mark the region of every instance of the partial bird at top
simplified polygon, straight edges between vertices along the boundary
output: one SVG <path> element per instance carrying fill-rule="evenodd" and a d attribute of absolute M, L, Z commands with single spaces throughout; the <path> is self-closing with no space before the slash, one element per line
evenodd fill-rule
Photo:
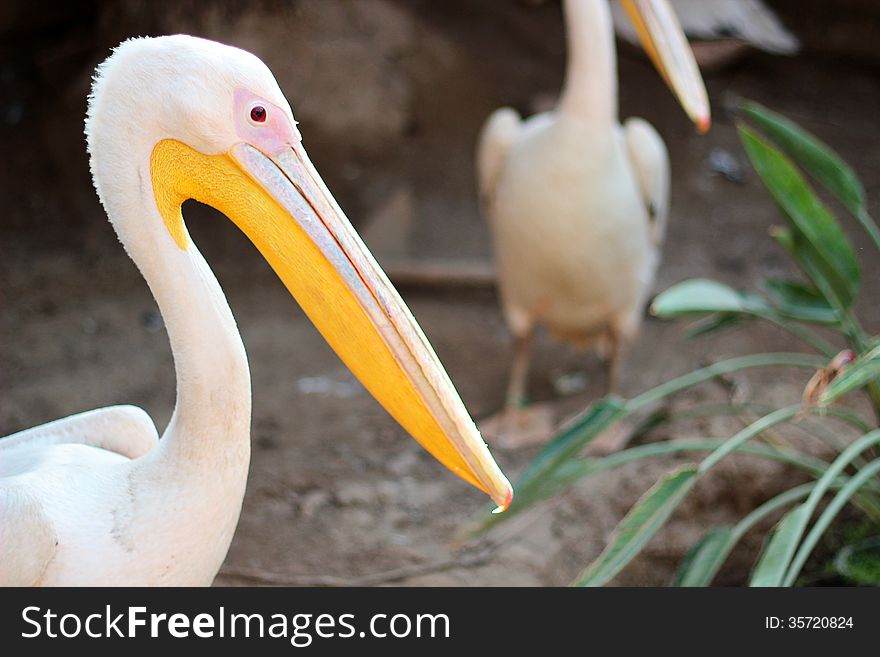
<path fill-rule="evenodd" d="M 670 0 L 691 43 L 697 61 L 704 72 L 714 71 L 739 60 L 753 48 L 777 55 L 794 55 L 800 50 L 800 43 L 796 36 L 786 29 L 775 13 L 760 0 Z M 619 37 L 633 44 L 637 44 L 638 38 L 619 3 L 615 1 L 612 5 L 615 29 Z"/>
<path fill-rule="evenodd" d="M 756 48 L 771 53 L 788 55 L 797 53 L 801 45 L 796 36 L 787 30 L 775 13 L 760 0 L 669 0 L 688 38 L 703 40 L 713 40 L 721 38 L 729 38 L 745 42 Z M 612 2 L 612 9 L 615 31 L 621 37 L 634 44 L 638 44 L 638 36 L 623 7 L 617 2 Z"/>
<path fill-rule="evenodd" d="M 687 37 L 691 39 L 695 57 L 702 70 L 707 71 L 719 68 L 738 59 L 752 48 L 779 55 L 793 55 L 800 51 L 800 42 L 796 35 L 790 32 L 773 11 L 762 0 L 669 0 Z M 625 9 L 621 0 L 610 0 L 615 33 L 623 40 L 634 45 L 639 45 L 640 38 Z M 531 5 L 545 4 L 548 0 L 528 0 Z"/>

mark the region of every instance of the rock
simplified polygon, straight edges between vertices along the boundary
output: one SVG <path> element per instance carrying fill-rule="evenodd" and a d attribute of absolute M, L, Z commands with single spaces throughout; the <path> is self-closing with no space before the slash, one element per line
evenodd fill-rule
<path fill-rule="evenodd" d="M 418 456 L 412 451 L 405 451 L 395 456 L 388 461 L 386 467 L 389 472 L 399 477 L 413 472 L 416 468 L 418 464 Z"/>
<path fill-rule="evenodd" d="M 141 323 L 145 330 L 150 333 L 154 333 L 162 330 L 164 326 L 164 322 L 160 313 L 156 310 L 151 310 L 143 313 L 141 317 Z"/>
<path fill-rule="evenodd" d="M 332 498 L 330 493 L 321 489 L 316 489 L 302 495 L 299 500 L 299 508 L 301 513 L 304 518 L 309 519 L 315 516 L 318 511 L 329 504 Z"/>
<path fill-rule="evenodd" d="M 380 481 L 376 487 L 377 496 L 382 503 L 389 506 L 395 506 L 401 496 L 401 488 L 398 482 L 385 480 L 387 481 Z"/>
<path fill-rule="evenodd" d="M 443 482 L 417 480 L 411 477 L 404 477 L 401 482 L 403 493 L 403 500 L 406 505 L 418 513 L 427 512 L 443 498 L 447 495 L 447 488 Z"/>
<path fill-rule="evenodd" d="M 738 184 L 744 184 L 746 180 L 745 168 L 742 162 L 730 152 L 724 149 L 715 147 L 711 150 L 707 162 L 708 169 L 711 173 L 723 176 L 728 181 Z"/>
<path fill-rule="evenodd" d="M 323 376 L 318 376 L 314 377 L 304 377 L 297 380 L 295 385 L 298 393 L 305 395 L 313 394 L 328 397 L 334 397 L 340 399 L 349 399 L 360 395 L 364 389 L 352 376 L 350 380 L 343 381 L 339 381 Z"/>
<path fill-rule="evenodd" d="M 564 373 L 554 378 L 553 382 L 553 386 L 556 393 L 561 396 L 572 396 L 583 392 L 589 384 L 590 378 L 586 372 L 581 371 L 579 372 L 572 372 Z"/>
<path fill-rule="evenodd" d="M 344 506 L 353 506 L 360 505 L 367 506 L 377 503 L 377 497 L 376 491 L 371 485 L 361 482 L 347 482 L 339 487 L 336 492 L 335 497 L 338 502 Z"/>

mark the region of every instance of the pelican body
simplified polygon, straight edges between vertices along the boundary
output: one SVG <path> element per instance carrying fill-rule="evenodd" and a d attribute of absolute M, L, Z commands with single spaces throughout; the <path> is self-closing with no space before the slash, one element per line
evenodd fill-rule
<path fill-rule="evenodd" d="M 616 387 L 621 347 L 635 337 L 658 264 L 668 214 L 670 180 L 668 156 L 662 137 L 644 120 L 634 118 L 621 125 L 618 118 L 616 55 L 609 0 L 563 0 L 569 49 L 565 85 L 556 109 L 524 120 L 511 108 L 502 108 L 490 116 L 482 132 L 477 154 L 478 184 L 490 227 L 504 315 L 515 340 L 514 362 L 507 397 L 507 415 L 515 414 L 525 395 L 529 340 L 536 325 L 545 324 L 554 335 L 580 346 L 604 346 L 610 349 L 610 388 Z M 656 0 L 625 2 L 649 51 L 700 127 L 708 128 L 708 105 L 695 63 L 667 5 Z M 504 431 L 514 432 L 509 421 Z"/>
<path fill-rule="evenodd" d="M 308 159 L 289 105 L 268 68 L 255 55 L 213 42 L 182 35 L 126 41 L 97 69 L 85 127 L 95 188 L 120 240 L 145 277 L 163 315 L 176 364 L 177 398 L 173 415 L 161 438 L 146 412 L 131 406 L 109 407 L 66 418 L 0 439 L 0 585 L 208 585 L 225 557 L 237 523 L 246 484 L 250 452 L 251 388 L 246 354 L 233 317 L 220 286 L 186 230 L 180 205 L 191 197 L 219 209 L 251 239 L 340 358 L 408 432 L 457 475 L 488 493 L 502 509 L 510 503 L 511 491 L 422 332 L 333 199 Z"/>

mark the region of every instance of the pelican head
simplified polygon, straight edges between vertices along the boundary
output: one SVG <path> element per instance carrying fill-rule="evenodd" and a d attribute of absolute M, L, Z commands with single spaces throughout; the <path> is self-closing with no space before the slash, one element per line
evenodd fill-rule
<path fill-rule="evenodd" d="M 336 353 L 368 390 L 409 433 L 451 471 L 487 493 L 502 509 L 511 503 L 512 487 L 498 468 L 449 379 L 412 315 L 349 223 L 308 158 L 290 106 L 269 69 L 258 58 L 242 50 L 193 37 L 179 36 L 127 40 L 98 70 L 90 102 L 86 129 L 96 190 L 123 241 L 131 252 L 134 237 L 145 227 L 119 218 L 133 215 L 125 209 L 133 200 L 121 187 L 136 185 L 151 204 L 150 230 L 158 231 L 161 248 L 184 256 L 197 253 L 184 224 L 180 205 L 192 198 L 218 209 L 247 235 Z M 134 158 L 142 160 L 137 179 L 122 179 L 121 170 Z"/>

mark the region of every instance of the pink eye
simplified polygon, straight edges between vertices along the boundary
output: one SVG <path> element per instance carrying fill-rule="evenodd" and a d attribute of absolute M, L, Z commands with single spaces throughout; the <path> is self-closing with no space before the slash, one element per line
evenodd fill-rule
<path fill-rule="evenodd" d="M 252 108 L 250 112 L 250 119 L 256 123 L 263 123 L 266 121 L 267 113 L 266 109 L 261 105 L 257 105 Z"/>

